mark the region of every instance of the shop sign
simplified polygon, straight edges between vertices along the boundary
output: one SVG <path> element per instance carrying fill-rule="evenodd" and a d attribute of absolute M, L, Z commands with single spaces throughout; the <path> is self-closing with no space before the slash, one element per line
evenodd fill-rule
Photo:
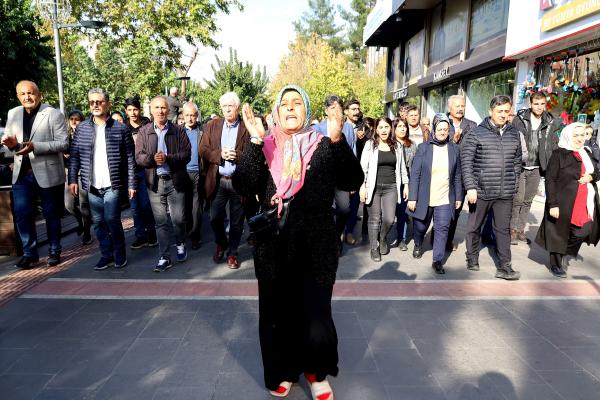
<path fill-rule="evenodd" d="M 450 76 L 450 68 L 449 66 L 445 68 L 444 68 L 439 71 L 435 72 L 433 76 L 433 82 L 436 82 L 444 79 Z"/>
<path fill-rule="evenodd" d="M 575 0 L 547 13 L 542 17 L 541 31 L 546 32 L 554 29 L 600 11 L 600 0 Z"/>
<path fill-rule="evenodd" d="M 408 86 L 405 86 L 393 92 L 393 100 L 396 100 L 401 99 L 407 97 L 408 93 Z"/>

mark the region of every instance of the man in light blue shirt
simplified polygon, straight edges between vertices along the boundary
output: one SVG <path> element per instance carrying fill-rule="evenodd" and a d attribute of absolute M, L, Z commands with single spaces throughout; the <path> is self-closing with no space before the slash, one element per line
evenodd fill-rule
<path fill-rule="evenodd" d="M 192 243 L 192 249 L 199 249 L 201 242 L 202 216 L 202 212 L 204 200 L 204 180 L 201 174 L 201 161 L 199 155 L 199 144 L 202 136 L 202 132 L 198 126 L 199 109 L 196 104 L 189 102 L 184 104 L 182 109 L 185 130 L 191 145 L 191 159 L 186 168 L 189 177 L 191 182 L 191 188 L 187 191 L 186 208 L 186 219 L 188 223 L 188 235 L 191 239 Z"/>

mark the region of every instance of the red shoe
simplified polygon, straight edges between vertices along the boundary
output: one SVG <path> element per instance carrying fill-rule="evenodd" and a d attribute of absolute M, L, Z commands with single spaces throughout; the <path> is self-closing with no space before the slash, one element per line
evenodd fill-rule
<path fill-rule="evenodd" d="M 305 377 L 309 383 L 311 388 L 311 392 L 313 400 L 334 400 L 333 392 L 331 387 L 326 379 L 320 382 L 316 382 L 316 375 L 309 373 L 304 373 Z"/>
<path fill-rule="evenodd" d="M 239 264 L 237 260 L 237 256 L 231 255 L 227 257 L 227 263 L 229 268 L 232 269 L 237 269 L 239 268 Z"/>
<path fill-rule="evenodd" d="M 282 382 L 281 382 L 277 390 L 273 391 L 269 391 L 271 395 L 277 397 L 285 397 L 289 394 L 292 384 L 291 382 L 284 381 Z"/>
<path fill-rule="evenodd" d="M 223 261 L 225 249 L 219 245 L 217 245 L 216 250 L 213 256 L 213 260 L 217 263 L 219 263 Z"/>

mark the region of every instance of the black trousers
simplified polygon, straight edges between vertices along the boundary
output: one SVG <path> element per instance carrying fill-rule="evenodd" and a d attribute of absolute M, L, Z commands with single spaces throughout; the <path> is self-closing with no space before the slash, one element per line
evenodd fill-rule
<path fill-rule="evenodd" d="M 566 254 L 563 254 L 554 252 L 550 252 L 550 266 L 562 266 L 562 260 L 565 255 L 577 256 L 580 248 L 585 239 L 590 235 L 592 228 L 594 222 L 589 222 L 582 227 L 578 227 L 574 225 L 571 225 L 567 242 L 567 250 Z"/>
<path fill-rule="evenodd" d="M 467 258 L 473 262 L 478 262 L 481 240 L 481 228 L 485 221 L 489 210 L 493 210 L 493 218 L 492 225 L 493 231 L 496 237 L 497 249 L 501 264 L 504 265 L 511 263 L 510 232 L 510 224 L 513 200 L 511 198 L 505 199 L 484 200 L 478 199 L 475 205 L 469 204 L 469 215 L 467 224 L 466 239 Z"/>
<path fill-rule="evenodd" d="M 265 384 L 269 390 L 276 390 L 282 381 L 297 382 L 300 374 L 304 372 L 315 373 L 317 381 L 322 381 L 328 375 L 336 376 L 338 372 L 337 334 L 332 317 L 331 307 L 332 287 L 325 287 L 316 283 L 314 279 L 307 277 L 295 280 L 290 273 L 268 282 L 259 280 L 259 332 Z"/>

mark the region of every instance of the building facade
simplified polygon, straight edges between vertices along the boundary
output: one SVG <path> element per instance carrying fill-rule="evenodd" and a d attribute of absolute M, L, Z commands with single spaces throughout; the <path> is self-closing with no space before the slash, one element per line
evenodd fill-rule
<path fill-rule="evenodd" d="M 423 115 L 431 116 L 435 113 L 445 111 L 447 98 L 454 94 L 464 94 L 467 100 L 466 117 L 478 122 L 488 115 L 489 100 L 496 94 L 513 94 L 515 79 L 515 60 L 505 57 L 510 0 L 380 0 L 369 15 L 363 38 L 366 46 L 387 47 L 387 77 L 384 98 L 387 116 L 395 116 L 400 102 L 406 102 L 420 106 Z"/>

